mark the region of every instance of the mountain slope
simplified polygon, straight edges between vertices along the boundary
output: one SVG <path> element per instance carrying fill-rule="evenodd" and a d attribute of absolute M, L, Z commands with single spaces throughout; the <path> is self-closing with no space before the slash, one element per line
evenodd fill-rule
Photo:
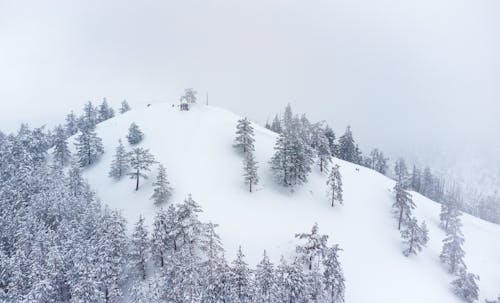
<path fill-rule="evenodd" d="M 253 268 L 261 258 L 264 248 L 268 251 L 273 261 L 277 263 L 281 254 L 292 255 L 295 246 L 294 233 L 309 231 L 316 221 L 321 232 L 330 235 L 330 243 L 338 243 L 343 249 L 341 259 L 347 280 L 346 302 L 354 303 L 373 302 L 461 302 L 453 294 L 449 285 L 453 278 L 439 262 L 439 255 L 444 234 L 439 228 L 439 205 L 417 194 L 413 194 L 417 207 L 415 214 L 419 220 L 426 220 L 430 233 L 430 243 L 419 256 L 406 258 L 401 252 L 403 248 L 395 220 L 391 213 L 393 181 L 371 170 L 335 159 L 340 166 L 344 187 L 344 205 L 331 208 L 325 194 L 327 177 L 314 168 L 306 185 L 296 188 L 294 192 L 276 185 L 268 164 L 273 152 L 276 134 L 254 124 L 256 153 L 261 181 L 255 193 L 248 193 L 242 177 L 242 156 L 232 147 L 236 122 L 239 116 L 221 109 L 199 105 L 193 106 L 191 111 L 181 112 L 170 104 L 161 103 L 129 112 L 100 124 L 97 129 L 104 142 L 106 152 L 97 164 L 85 170 L 85 175 L 102 200 L 113 208 L 122 209 L 125 217 L 133 224 L 141 213 L 151 225 L 156 209 L 149 197 L 153 194 L 151 184 L 156 174 L 154 169 L 150 174 L 150 180 L 143 182 L 139 191 L 134 191 L 134 182 L 126 178 L 116 182 L 107 177 L 115 146 L 120 138 L 124 139 L 130 123 L 136 122 L 146 135 L 140 146 L 151 149 L 158 161 L 165 164 L 174 192 L 173 201 L 182 201 L 190 192 L 204 210 L 202 220 L 220 224 L 218 231 L 223 241 L 228 259 L 233 259 L 240 244 Z M 470 271 L 481 276 L 480 287 L 482 299 L 495 297 L 500 289 L 500 227 L 464 214 L 463 219 L 464 225 L 466 260 Z"/>

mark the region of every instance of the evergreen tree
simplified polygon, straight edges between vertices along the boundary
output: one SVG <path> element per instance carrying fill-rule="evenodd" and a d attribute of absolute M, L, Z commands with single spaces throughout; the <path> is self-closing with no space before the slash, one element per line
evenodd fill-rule
<path fill-rule="evenodd" d="M 460 193 L 456 187 L 452 187 L 448 192 L 441 204 L 440 220 L 440 224 L 442 228 L 446 231 L 448 231 L 448 227 L 450 222 L 456 220 L 460 215 L 460 210 L 459 210 L 461 203 L 461 198 Z"/>
<path fill-rule="evenodd" d="M 251 272 L 247 264 L 244 260 L 244 255 L 242 251 L 240 246 L 235 260 L 232 262 L 231 271 L 230 282 L 233 289 L 234 296 L 234 300 L 231 302 L 240 303 L 247 303 L 251 302 L 251 293 L 252 295 L 251 286 Z"/>
<path fill-rule="evenodd" d="M 315 124 L 312 128 L 312 146 L 314 150 L 321 173 L 322 172 L 328 170 L 328 167 L 331 162 L 331 158 L 332 152 L 331 150 L 329 138 L 327 137 L 323 128 L 320 124 Z"/>
<path fill-rule="evenodd" d="M 126 151 L 121 139 L 119 139 L 115 154 L 111 166 L 109 173 L 109 177 L 118 180 L 127 173 L 130 168 L 130 162 L 129 155 Z"/>
<path fill-rule="evenodd" d="M 332 207 L 334 206 L 334 202 L 337 201 L 341 204 L 343 204 L 343 197 L 342 180 L 341 175 L 339 170 L 340 166 L 336 164 L 332 168 L 326 183 L 327 185 L 327 195 L 329 198 Z"/>
<path fill-rule="evenodd" d="M 339 302 L 344 302 L 345 298 L 345 280 L 342 268 L 340 262 L 338 258 L 338 252 L 342 250 L 336 245 L 335 245 L 327 250 L 323 262 L 324 269 L 323 278 L 323 282 L 325 286 L 325 290 L 328 298 L 328 302 L 335 303 Z"/>
<path fill-rule="evenodd" d="M 379 149 L 374 149 L 370 154 L 372 169 L 382 174 L 386 174 L 387 169 L 388 167 L 388 163 L 387 165 L 388 158 L 385 158 L 384 153 L 378 150 Z"/>
<path fill-rule="evenodd" d="M 89 126 L 87 127 L 81 128 L 81 133 L 77 138 L 77 142 L 75 143 L 77 151 L 77 155 L 78 161 L 81 167 L 90 165 L 96 161 L 100 155 L 104 153 L 104 151 L 102 143 L 102 139 L 97 136 L 94 126 Z"/>
<path fill-rule="evenodd" d="M 276 114 L 272 122 L 271 127 L 270 129 L 275 132 L 277 133 L 281 133 L 282 131 L 281 123 L 279 118 Z"/>
<path fill-rule="evenodd" d="M 397 208 L 398 218 L 398 230 L 401 230 L 401 225 L 407 222 L 411 216 L 411 212 L 415 207 L 411 194 L 404 188 L 406 188 L 404 184 L 400 182 L 397 182 L 394 188 L 396 194 L 396 198 L 392 208 Z"/>
<path fill-rule="evenodd" d="M 358 150 L 354 140 L 350 126 L 347 126 L 345 133 L 339 138 L 339 140 L 337 156 L 341 159 L 349 162 L 356 163 L 356 162 L 358 155 Z"/>
<path fill-rule="evenodd" d="M 420 169 L 417 168 L 416 165 L 414 165 L 412 171 L 410 186 L 413 191 L 420 192 L 421 190 L 421 174 Z"/>
<path fill-rule="evenodd" d="M 307 284 L 306 277 L 301 267 L 301 263 L 296 260 L 286 267 L 286 271 L 285 273 L 286 277 L 284 285 L 284 292 L 287 298 L 287 302 L 294 303 L 301 303 L 307 301 Z"/>
<path fill-rule="evenodd" d="M 142 141 L 144 136 L 143 132 L 139 129 L 138 125 L 134 123 L 132 123 L 129 128 L 127 139 L 130 145 L 135 145 Z"/>
<path fill-rule="evenodd" d="M 395 164 L 394 170 L 395 172 L 396 180 L 405 190 L 408 189 L 409 183 L 409 176 L 406 164 L 404 159 L 400 158 Z"/>
<path fill-rule="evenodd" d="M 427 165 L 424 170 L 421 183 L 420 193 L 426 197 L 430 197 L 432 194 L 433 190 L 434 178 L 429 167 Z"/>
<path fill-rule="evenodd" d="M 181 101 L 185 101 L 190 104 L 196 103 L 197 99 L 196 95 L 197 93 L 198 92 L 191 88 L 186 88 L 182 97 L 181 95 Z"/>
<path fill-rule="evenodd" d="M 121 106 L 118 113 L 123 114 L 131 110 L 130 106 L 126 100 L 125 100 L 121 102 Z"/>
<path fill-rule="evenodd" d="M 146 279 L 146 270 L 147 262 L 149 258 L 149 245 L 148 234 L 147 229 L 144 223 L 144 219 L 141 214 L 139 219 L 134 228 L 131 241 L 131 247 L 129 255 L 129 259 L 133 270 L 142 280 Z"/>
<path fill-rule="evenodd" d="M 100 105 L 98 111 L 98 121 L 100 122 L 113 118 L 115 114 L 113 108 L 110 107 L 105 97 Z"/>
<path fill-rule="evenodd" d="M 68 145 L 66 138 L 66 132 L 62 126 L 58 126 L 55 130 L 55 135 L 53 151 L 54 162 L 58 164 L 59 166 L 63 167 L 68 164 L 71 157 L 71 154 L 69 150 Z"/>
<path fill-rule="evenodd" d="M 270 303 L 275 302 L 276 287 L 276 283 L 273 265 L 267 255 L 266 251 L 264 251 L 263 258 L 257 266 L 255 271 L 254 286 L 254 303 Z"/>
<path fill-rule="evenodd" d="M 301 260 L 306 266 L 310 271 L 315 266 L 319 267 L 321 260 L 325 254 L 327 247 L 328 236 L 319 234 L 319 228 L 316 222 L 312 228 L 311 233 L 304 233 L 296 234 L 295 237 L 301 240 L 305 240 L 307 242 L 302 245 L 296 246 L 296 251 L 298 255 L 298 260 Z"/>
<path fill-rule="evenodd" d="M 337 156 L 337 152 L 336 152 L 338 148 L 335 142 L 336 137 L 334 132 L 327 124 L 324 129 L 324 136 L 327 138 L 330 152 L 332 157 L 336 157 Z"/>
<path fill-rule="evenodd" d="M 96 125 L 98 122 L 98 112 L 96 108 L 93 105 L 91 101 L 88 101 L 84 106 L 83 111 L 83 115 L 80 117 L 79 122 L 79 129 L 83 131 L 83 129 L 93 129 Z"/>
<path fill-rule="evenodd" d="M 466 266 L 463 259 L 465 255 L 465 253 L 462 247 L 465 241 L 463 235 L 461 231 L 461 222 L 458 216 L 449 221 L 447 233 L 446 237 L 443 241 L 443 247 L 441 252 L 440 257 L 441 262 L 449 266 L 450 273 L 457 273 L 460 268 L 466 268 Z"/>
<path fill-rule="evenodd" d="M 245 117 L 245 118 L 238 120 L 236 128 L 236 136 L 234 146 L 239 149 L 244 153 L 246 153 L 254 151 L 254 131 L 250 121 Z"/>
<path fill-rule="evenodd" d="M 72 110 L 66 117 L 65 131 L 67 136 L 71 136 L 75 135 L 78 131 L 78 120 Z"/>
<path fill-rule="evenodd" d="M 456 280 L 452 281 L 451 283 L 454 289 L 454 293 L 465 301 L 471 303 L 479 299 L 479 288 L 475 280 L 479 280 L 479 276 L 471 273 L 467 273 L 465 269 L 462 268 L 460 271 L 459 276 Z"/>
<path fill-rule="evenodd" d="M 139 182 L 140 178 L 148 179 L 148 176 L 143 172 L 150 171 L 150 166 L 156 162 L 154 156 L 150 153 L 148 149 L 139 148 L 135 148 L 129 153 L 130 161 L 130 165 L 134 172 L 128 173 L 129 177 L 136 180 L 136 185 L 135 190 L 138 191 L 139 187 Z"/>
<path fill-rule="evenodd" d="M 158 170 L 158 174 L 156 180 L 153 184 L 154 192 L 151 198 L 154 201 L 155 205 L 159 205 L 168 202 L 172 194 L 172 189 L 169 182 L 167 178 L 166 168 L 160 163 Z"/>
<path fill-rule="evenodd" d="M 422 250 L 422 247 L 425 247 L 428 241 L 428 231 L 426 226 L 425 221 L 419 227 L 417 220 L 413 217 L 408 220 L 408 221 L 405 227 L 401 232 L 401 235 L 405 244 L 408 247 L 402 252 L 407 258 L 411 254 L 416 254 Z"/>
<path fill-rule="evenodd" d="M 258 168 L 257 163 L 254 158 L 253 152 L 251 151 L 246 153 L 244 161 L 244 175 L 245 182 L 249 187 L 249 191 L 252 192 L 252 187 L 253 185 L 257 185 L 259 181 L 259 179 L 257 171 Z"/>

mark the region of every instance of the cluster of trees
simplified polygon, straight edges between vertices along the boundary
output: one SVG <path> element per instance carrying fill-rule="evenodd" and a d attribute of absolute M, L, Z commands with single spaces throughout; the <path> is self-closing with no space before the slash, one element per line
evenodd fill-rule
<path fill-rule="evenodd" d="M 410 178 L 404 159 L 399 159 L 396 163 L 395 168 L 396 184 L 394 188 L 395 196 L 395 201 L 393 205 L 393 208 L 398 219 L 398 228 L 406 248 L 403 250 L 403 254 L 408 257 L 412 254 L 416 254 L 422 250 L 426 245 L 429 239 L 428 234 L 428 230 L 424 220 L 419 226 L 417 219 L 413 216 L 412 212 L 416 207 L 411 195 L 408 191 Z"/>
<path fill-rule="evenodd" d="M 344 302 L 345 282 L 338 254 L 341 249 L 336 245 L 329 247 L 327 243 L 328 237 L 319 233 L 316 224 L 311 233 L 299 234 L 295 236 L 305 243 L 297 246 L 297 253 L 293 261 L 289 262 L 283 257 L 277 266 L 273 265 L 265 250 L 262 259 L 253 270 L 246 263 L 244 254 L 240 246 L 235 259 L 230 263 L 226 261 L 220 239 L 215 230 L 217 225 L 210 223 L 203 223 L 198 219 L 202 208 L 189 196 L 184 202 L 176 206 L 172 205 L 158 213 L 154 221 L 154 227 L 150 240 L 141 219 L 136 226 L 132 242 L 138 244 L 132 249 L 135 253 L 132 262 L 136 279 L 133 287 L 132 300 L 138 302 L 251 302 Z"/>
<path fill-rule="evenodd" d="M 108 176 L 118 181 L 124 176 L 128 176 L 135 181 L 135 191 L 139 190 L 141 178 L 148 179 L 147 172 L 150 172 L 153 165 L 157 162 L 149 150 L 141 147 L 134 147 L 131 151 L 127 151 L 121 139 L 119 139 Z M 172 189 L 168 180 L 165 166 L 160 164 L 158 168 L 158 172 L 156 180 L 153 184 L 154 192 L 151 198 L 156 205 L 168 202 L 172 194 Z M 137 145 L 143 140 L 144 134 L 136 123 L 131 123 L 127 137 L 128 141 L 130 145 Z"/>
<path fill-rule="evenodd" d="M 465 252 L 462 247 L 465 241 L 461 228 L 461 212 L 459 208 L 460 203 L 460 197 L 456 191 L 451 191 L 444 203 L 441 203 L 440 224 L 446 233 L 446 237 L 443 241 L 443 247 L 440 256 L 441 262 L 447 266 L 450 273 L 458 277 L 450 283 L 453 287 L 455 294 L 463 299 L 467 302 L 473 302 L 477 300 L 479 295 L 479 289 L 476 280 L 479 280 L 479 276 L 472 273 L 467 273 L 467 267 L 464 261 Z"/>

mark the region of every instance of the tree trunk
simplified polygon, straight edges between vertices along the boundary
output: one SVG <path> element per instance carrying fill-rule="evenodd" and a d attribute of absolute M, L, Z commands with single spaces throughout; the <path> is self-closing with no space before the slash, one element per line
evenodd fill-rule
<path fill-rule="evenodd" d="M 249 190 L 251 194 L 252 191 L 252 181 L 250 181 L 249 184 Z"/>
<path fill-rule="evenodd" d="M 139 171 L 137 171 L 136 185 L 136 189 L 134 190 L 138 191 L 139 187 L 139 177 L 140 179 L 139 175 Z"/>
<path fill-rule="evenodd" d="M 398 230 L 400 230 L 401 224 L 403 213 L 403 208 L 401 207 L 399 219 L 398 226 Z"/>

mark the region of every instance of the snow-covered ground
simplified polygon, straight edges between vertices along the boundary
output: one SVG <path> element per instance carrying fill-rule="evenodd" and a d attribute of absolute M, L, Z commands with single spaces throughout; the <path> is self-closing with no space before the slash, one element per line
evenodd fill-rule
<path fill-rule="evenodd" d="M 260 183 L 255 193 L 249 193 L 243 183 L 242 156 L 232 147 L 236 122 L 240 117 L 226 110 L 197 104 L 189 112 L 182 112 L 168 103 L 157 103 L 148 107 L 138 108 L 100 124 L 97 129 L 105 144 L 105 153 L 98 163 L 85 171 L 85 175 L 102 200 L 113 208 L 121 209 L 131 225 L 142 214 L 150 225 L 157 210 L 150 199 L 156 168 L 150 173 L 150 179 L 142 183 L 140 191 L 134 191 L 134 181 L 126 178 L 116 183 L 107 176 L 118 139 L 125 139 L 130 123 L 136 122 L 146 135 L 140 146 L 149 148 L 159 162 L 165 164 L 174 193 L 172 201 L 182 201 L 190 192 L 204 210 L 202 220 L 220 224 L 218 230 L 230 261 L 241 244 L 250 265 L 255 266 L 266 249 L 276 264 L 281 255 L 292 255 L 295 246 L 294 233 L 309 231 L 315 222 L 319 224 L 320 232 L 330 235 L 330 243 L 338 243 L 343 249 L 341 259 L 346 277 L 346 302 L 353 303 L 380 302 L 461 302 L 452 292 L 449 282 L 454 279 L 438 261 L 444 232 L 439 228 L 439 205 L 413 192 L 414 200 L 417 206 L 415 213 L 418 219 L 426 221 L 430 232 L 430 242 L 421 254 L 407 258 L 403 256 L 401 238 L 391 211 L 394 181 L 369 169 L 335 159 L 334 163 L 340 164 L 344 187 L 344 205 L 331 208 L 326 197 L 326 176 L 314 168 L 307 184 L 296 188 L 294 192 L 275 184 L 268 162 L 273 153 L 276 134 L 255 124 L 256 158 L 259 162 Z M 496 298 L 500 289 L 500 227 L 465 214 L 463 218 L 465 239 L 466 262 L 470 271 L 481 276 L 479 284 L 482 302 L 486 298 Z"/>

